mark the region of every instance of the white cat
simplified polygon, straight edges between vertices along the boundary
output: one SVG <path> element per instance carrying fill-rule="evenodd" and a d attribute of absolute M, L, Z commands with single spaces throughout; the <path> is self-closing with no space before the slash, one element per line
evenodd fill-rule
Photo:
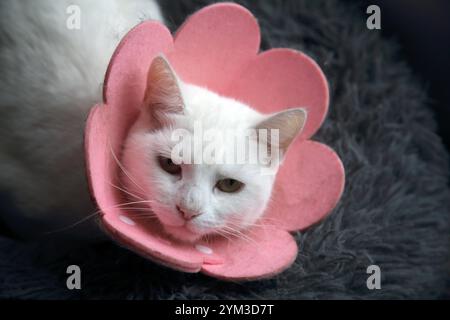
<path fill-rule="evenodd" d="M 95 211 L 87 191 L 83 155 L 83 132 L 86 118 L 92 105 L 102 100 L 101 89 L 107 65 L 114 50 L 123 36 L 133 27 L 143 20 L 154 19 L 163 21 L 159 7 L 155 0 L 0 0 L 0 193 L 9 196 L 20 212 L 11 211 L 1 212 L 2 218 L 10 228 L 23 237 L 43 236 L 48 237 L 47 233 L 73 224 Z M 83 238 L 96 237 L 100 234 L 93 219 L 76 227 L 52 234 L 60 236 L 79 236 Z M 80 29 L 70 29 L 66 26 L 72 12 L 66 9 L 75 4 L 80 10 Z"/>
<path fill-rule="evenodd" d="M 83 132 L 86 118 L 90 107 L 101 100 L 101 86 L 108 62 L 114 49 L 124 34 L 142 20 L 152 18 L 162 21 L 160 10 L 152 0 L 75 0 L 54 1 L 50 0 L 3 0 L 0 5 L 0 61 L 2 72 L 0 79 L 0 192 L 9 193 L 20 214 L 3 214 L 3 220 L 16 232 L 25 237 L 40 236 L 80 221 L 85 222 L 55 234 L 88 239 L 101 235 L 92 219 L 85 219 L 94 212 L 87 190 L 83 157 Z M 270 198 L 274 176 L 261 174 L 261 164 L 210 165 L 204 164 L 175 164 L 171 159 L 172 133 L 176 128 L 191 130 L 196 122 L 207 128 L 213 128 L 220 132 L 231 128 L 238 131 L 250 128 L 280 129 L 280 150 L 282 154 L 304 125 L 307 116 L 302 109 L 294 109 L 273 115 L 262 115 L 244 104 L 181 81 L 163 58 L 157 57 L 149 70 L 146 95 L 139 118 L 131 129 L 120 158 L 133 183 L 125 173 L 122 177 L 122 187 L 139 199 L 149 200 L 149 208 L 158 218 L 168 233 L 180 240 L 193 241 L 207 234 L 221 233 L 226 234 L 251 226 L 263 213 Z M 66 26 L 67 15 L 66 8 L 73 3 L 81 8 L 81 30 L 69 30 Z M 229 143 L 219 146 L 226 153 L 235 147 Z"/>
<path fill-rule="evenodd" d="M 122 160 L 125 172 L 122 176 L 122 185 L 131 194 L 136 195 L 135 202 L 144 199 L 151 201 L 148 205 L 162 223 L 166 231 L 175 238 L 187 241 L 194 241 L 207 234 L 239 235 L 241 230 L 254 224 L 263 214 L 269 201 L 275 176 L 274 174 L 263 174 L 262 159 L 256 163 L 214 163 L 210 164 L 189 162 L 177 165 L 172 156 L 175 143 L 173 136 L 174 130 L 184 129 L 189 132 L 190 142 L 196 140 L 196 124 L 200 124 L 203 131 L 213 129 L 210 146 L 224 154 L 234 153 L 236 146 L 234 140 L 214 139 L 214 135 L 225 136 L 231 128 L 237 135 L 245 135 L 246 129 L 278 129 L 280 154 L 284 154 L 289 145 L 305 124 L 306 114 L 302 109 L 291 109 L 271 115 L 263 115 L 246 105 L 232 99 L 223 97 L 200 87 L 183 83 L 163 57 L 156 57 L 149 70 L 146 94 L 139 117 L 129 133 L 122 155 Z"/>

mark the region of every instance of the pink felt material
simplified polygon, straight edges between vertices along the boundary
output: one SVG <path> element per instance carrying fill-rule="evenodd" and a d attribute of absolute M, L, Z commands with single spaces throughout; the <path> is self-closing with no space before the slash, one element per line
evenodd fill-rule
<path fill-rule="evenodd" d="M 328 106 L 328 87 L 325 77 L 316 63 L 303 53 L 288 49 L 273 49 L 259 54 L 260 31 L 256 20 L 248 10 L 236 4 L 222 3 L 206 7 L 189 17 L 173 38 L 166 27 L 156 22 L 144 22 L 129 32 L 121 42 L 112 58 L 106 75 L 104 91 L 104 103 L 93 107 L 86 126 L 85 139 L 87 170 L 92 195 L 101 211 L 101 223 L 106 231 L 122 245 L 148 258 L 175 269 L 187 272 L 200 272 L 226 280 L 250 280 L 273 276 L 290 266 L 296 258 L 298 247 L 290 232 L 303 229 L 320 220 L 333 209 L 342 194 L 345 180 L 344 169 L 339 158 L 333 150 L 323 144 L 308 140 L 318 129 L 325 118 Z M 118 186 L 117 175 L 120 170 L 117 159 L 128 131 L 138 114 L 146 83 L 146 74 L 154 57 L 163 53 L 183 81 L 203 86 L 221 94 L 245 102 L 261 112 L 269 113 L 292 107 L 304 107 L 309 111 L 306 127 L 290 148 L 276 179 L 272 201 L 259 227 L 249 230 L 245 239 L 235 239 L 231 241 L 218 237 L 208 243 L 187 244 L 174 241 L 164 234 L 158 222 L 152 219 L 147 221 L 133 221 L 131 215 L 115 206 L 122 202 L 120 192 L 114 185 Z"/>

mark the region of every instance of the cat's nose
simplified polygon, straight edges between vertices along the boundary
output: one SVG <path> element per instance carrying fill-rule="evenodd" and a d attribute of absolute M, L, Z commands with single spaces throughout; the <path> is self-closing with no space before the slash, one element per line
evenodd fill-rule
<path fill-rule="evenodd" d="M 195 211 L 189 210 L 185 208 L 181 208 L 181 207 L 177 205 L 177 207 L 176 205 L 177 210 L 183 218 L 187 221 L 189 221 L 198 216 L 202 214 L 201 213 L 197 211 Z"/>

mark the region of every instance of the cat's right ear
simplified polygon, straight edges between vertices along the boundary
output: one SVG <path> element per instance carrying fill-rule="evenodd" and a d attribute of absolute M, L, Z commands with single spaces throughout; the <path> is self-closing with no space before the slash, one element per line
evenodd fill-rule
<path fill-rule="evenodd" d="M 293 108 L 278 112 L 269 116 L 263 121 L 256 126 L 256 129 L 263 129 L 268 130 L 268 139 L 263 143 L 267 143 L 268 150 L 271 151 L 274 146 L 278 148 L 282 155 L 285 154 L 289 146 L 296 137 L 303 129 L 305 125 L 307 116 L 306 110 L 302 108 Z M 271 135 L 270 130 L 278 130 L 278 141 L 271 141 Z"/>
<path fill-rule="evenodd" d="M 161 55 L 154 58 L 148 72 L 146 89 L 144 99 L 143 111 L 148 115 L 153 129 L 157 129 L 165 126 L 169 124 L 168 116 L 171 114 L 182 114 L 184 109 L 184 104 L 181 92 L 178 78 L 168 61 Z"/>

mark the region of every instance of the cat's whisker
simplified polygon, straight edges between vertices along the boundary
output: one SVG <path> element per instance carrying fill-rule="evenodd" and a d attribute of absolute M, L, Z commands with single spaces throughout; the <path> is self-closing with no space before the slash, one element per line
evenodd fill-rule
<path fill-rule="evenodd" d="M 144 188 L 139 185 L 131 176 L 131 175 L 120 162 L 116 155 L 115 154 L 112 148 L 112 146 L 110 141 L 108 141 L 109 143 L 110 151 L 115 161 L 124 174 L 126 175 L 129 180 L 145 193 L 146 192 Z"/>
<path fill-rule="evenodd" d="M 145 200 L 144 198 L 129 191 L 124 188 L 118 186 L 113 184 L 114 183 L 108 182 L 111 186 L 129 195 L 130 196 L 139 200 Z"/>
<path fill-rule="evenodd" d="M 249 227 L 244 230 L 243 231 L 240 225 L 233 224 L 229 224 L 230 227 L 235 228 L 235 231 L 253 241 L 256 241 L 251 237 L 255 235 L 255 229 L 251 227 Z M 258 228 L 261 228 L 265 226 L 263 226 L 258 226 Z"/>
<path fill-rule="evenodd" d="M 90 220 L 90 219 L 95 217 L 98 213 L 99 212 L 95 212 L 83 218 L 72 224 L 62 228 L 51 231 L 46 232 L 42 233 L 45 235 L 49 235 L 66 231 L 77 226 L 86 221 Z"/>
<path fill-rule="evenodd" d="M 121 207 L 121 210 L 126 211 L 145 211 L 150 213 L 152 211 L 148 208 L 144 208 L 128 207 Z"/>
<path fill-rule="evenodd" d="M 227 227 L 230 228 L 231 228 L 237 232 L 244 233 L 242 232 L 251 233 L 253 225 L 249 225 L 245 227 L 244 228 L 240 220 L 236 218 L 235 221 L 233 218 L 229 218 L 227 221 Z"/>
<path fill-rule="evenodd" d="M 275 223 L 278 223 L 282 221 L 280 219 L 268 218 L 262 217 L 256 221 L 248 224 L 248 228 L 255 227 L 264 227 L 271 226 Z M 232 216 L 229 220 L 230 223 L 236 223 L 237 226 L 240 226 L 241 222 L 241 220 L 237 218 L 234 220 Z"/>
<path fill-rule="evenodd" d="M 139 210 L 135 210 L 128 212 L 130 216 L 134 216 L 138 217 L 139 216 L 147 216 L 158 217 L 152 213 L 145 210 L 137 209 Z"/>
<path fill-rule="evenodd" d="M 107 207 L 104 210 L 113 209 L 114 209 L 118 208 L 123 210 L 126 209 L 124 206 L 129 205 L 144 203 L 150 203 L 153 201 L 142 200 L 144 201 L 139 201 L 123 203 Z M 92 214 L 97 214 L 102 212 L 103 210 L 101 209 L 100 209 L 95 212 Z M 134 207 L 129 207 L 132 208 L 136 208 Z M 149 207 L 148 210 L 151 210 Z M 147 209 L 146 207 L 145 209 Z"/>
<path fill-rule="evenodd" d="M 233 237 L 235 239 L 240 239 L 245 241 L 250 244 L 256 244 L 255 242 L 248 238 L 237 233 L 228 231 L 225 231 L 225 233 L 227 233 Z M 222 231 L 224 231 L 223 229 Z"/>
<path fill-rule="evenodd" d="M 225 234 L 232 237 L 242 239 L 250 243 L 255 244 L 257 243 L 250 237 L 246 234 L 240 230 L 242 226 L 235 224 L 231 222 L 230 224 L 219 229 L 215 230 L 215 233 L 222 236 Z M 207 228 L 210 227 L 214 227 L 215 224 L 214 221 L 203 221 L 202 226 Z M 231 240 L 231 237 L 227 237 L 228 240 Z"/>
<path fill-rule="evenodd" d="M 225 226 L 220 229 L 220 230 L 229 234 L 235 237 L 244 239 L 245 237 L 243 236 L 234 229 L 227 226 Z"/>
<path fill-rule="evenodd" d="M 222 237 L 231 242 L 233 240 L 229 237 L 228 236 L 229 234 L 223 232 L 223 230 L 218 230 L 217 229 L 216 234 Z"/>
<path fill-rule="evenodd" d="M 102 212 L 102 210 L 100 209 L 79 220 L 74 223 L 56 230 L 45 232 L 43 233 L 46 235 L 63 232 L 75 227 L 82 223 L 83 223 L 89 220 L 94 217 L 98 214 Z M 151 201 L 138 201 L 136 202 L 132 202 L 120 204 L 108 207 L 105 209 L 119 208 L 125 210 L 130 210 L 130 208 L 122 208 L 121 206 L 133 204 L 143 203 L 147 203 Z M 149 208 L 142 208 L 148 210 L 152 210 Z"/>
<path fill-rule="evenodd" d="M 206 234 L 201 238 L 206 242 L 204 243 L 209 244 L 211 240 L 211 236 L 210 234 Z"/>
<path fill-rule="evenodd" d="M 236 235 L 237 237 L 247 241 L 250 243 L 258 245 L 258 243 L 252 238 L 246 234 L 239 230 L 231 227 L 230 226 L 226 226 L 221 230 L 227 230 L 231 233 Z"/>
<path fill-rule="evenodd" d="M 156 220 L 157 218 L 157 217 L 150 215 L 135 215 L 137 216 L 132 216 L 133 221 L 141 221 L 146 220 L 144 221 L 152 220 Z"/>
<path fill-rule="evenodd" d="M 276 223 L 280 223 L 284 222 L 280 219 L 265 217 L 260 218 L 258 221 L 263 221 L 261 222 L 268 221 Z"/>
<path fill-rule="evenodd" d="M 236 229 L 231 227 L 225 227 L 227 231 L 228 230 L 233 234 L 234 234 L 239 237 L 244 239 L 251 240 L 252 240 L 251 237 L 244 233 L 239 230 Z"/>
<path fill-rule="evenodd" d="M 154 201 L 150 200 L 141 200 L 139 201 L 135 201 L 123 203 L 118 204 L 114 206 L 111 206 L 111 208 L 119 208 L 123 206 L 130 205 L 141 204 L 150 203 L 154 203 Z M 150 210 L 150 207 L 149 208 Z"/>
<path fill-rule="evenodd" d="M 133 221 L 139 222 L 144 221 L 152 221 L 156 218 L 155 217 L 149 216 L 142 216 L 144 217 L 133 218 Z"/>

